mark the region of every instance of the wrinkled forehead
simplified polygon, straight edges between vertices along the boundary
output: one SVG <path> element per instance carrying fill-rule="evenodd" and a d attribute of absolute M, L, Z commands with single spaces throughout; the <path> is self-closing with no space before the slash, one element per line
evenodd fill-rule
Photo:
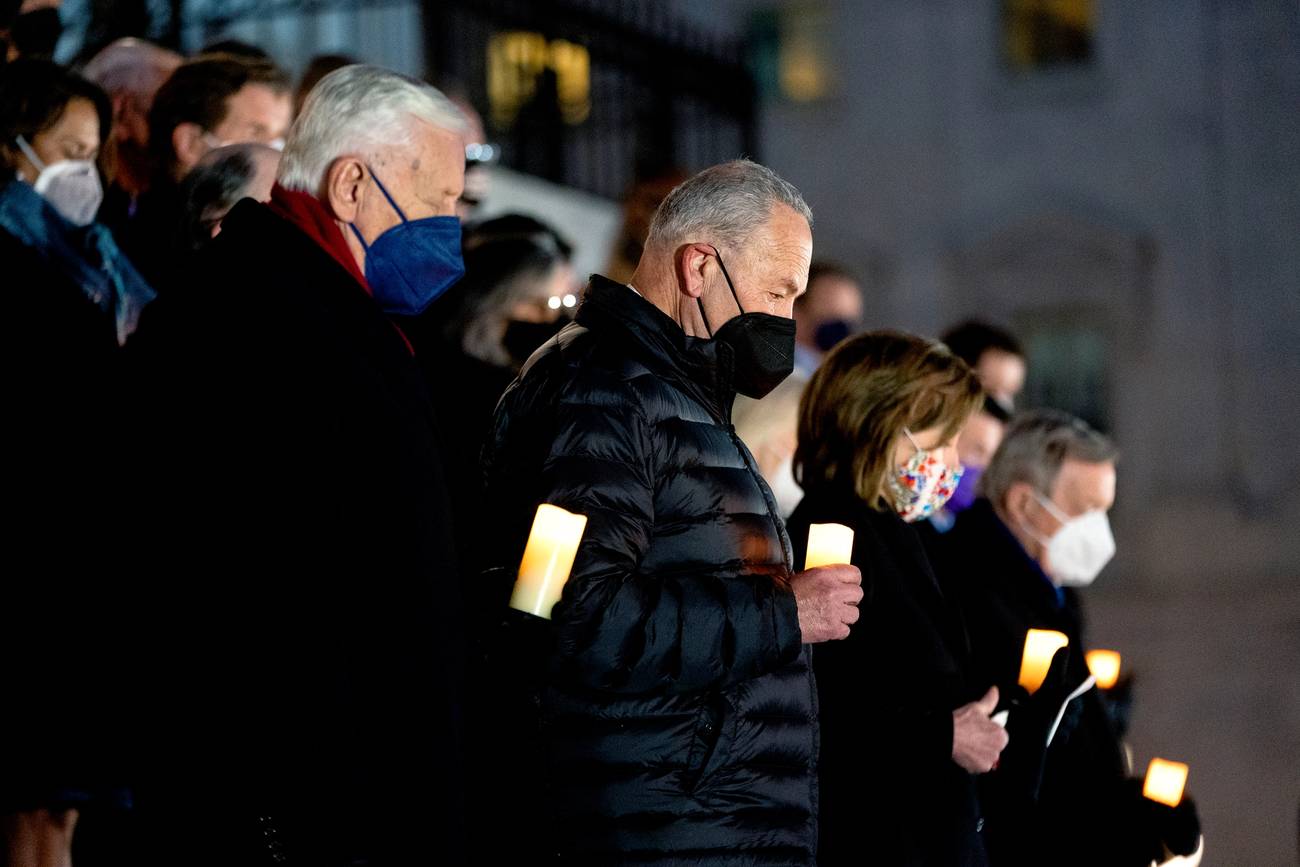
<path fill-rule="evenodd" d="M 780 203 L 753 234 L 744 252 L 753 267 L 774 269 L 781 272 L 780 276 L 795 277 L 801 290 L 806 288 L 808 270 L 811 263 L 812 251 L 812 235 L 807 220 L 795 210 Z"/>
<path fill-rule="evenodd" d="M 464 139 L 461 133 L 436 126 L 418 118 L 412 118 L 407 140 L 382 148 L 376 157 L 380 173 L 410 184 L 419 198 L 431 201 L 449 195 L 460 196 L 464 183 Z"/>

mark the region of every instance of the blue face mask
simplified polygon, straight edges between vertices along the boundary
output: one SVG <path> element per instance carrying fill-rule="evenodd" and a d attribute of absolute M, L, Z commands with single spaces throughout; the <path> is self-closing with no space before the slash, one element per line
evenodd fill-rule
<path fill-rule="evenodd" d="M 366 251 L 365 276 L 379 305 L 386 314 L 417 316 L 462 277 L 465 271 L 461 248 L 461 223 L 455 216 L 437 216 L 412 221 L 407 218 L 372 169 L 371 174 L 379 188 L 402 221 L 368 244 L 353 224 L 351 229 Z"/>

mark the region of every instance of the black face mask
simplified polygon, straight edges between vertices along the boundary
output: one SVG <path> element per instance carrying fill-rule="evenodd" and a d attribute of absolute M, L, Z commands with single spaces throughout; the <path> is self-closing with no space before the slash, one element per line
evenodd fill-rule
<path fill-rule="evenodd" d="M 551 322 L 535 322 L 519 320 L 509 320 L 501 344 L 517 365 L 522 365 L 539 347 L 557 334 L 570 321 L 566 318 L 562 317 Z"/>
<path fill-rule="evenodd" d="M 745 312 L 716 246 L 714 251 L 723 275 L 741 313 L 724 324 L 715 333 L 709 324 L 701 300 L 697 297 L 697 303 L 706 328 L 712 338 L 730 347 L 734 356 L 733 384 L 739 393 L 755 399 L 763 398 L 793 372 L 796 327 L 793 319 L 757 312 Z"/>
<path fill-rule="evenodd" d="M 39 59 L 51 59 L 63 29 L 58 8 L 46 7 L 19 15 L 13 22 L 10 36 L 21 57 Z"/>

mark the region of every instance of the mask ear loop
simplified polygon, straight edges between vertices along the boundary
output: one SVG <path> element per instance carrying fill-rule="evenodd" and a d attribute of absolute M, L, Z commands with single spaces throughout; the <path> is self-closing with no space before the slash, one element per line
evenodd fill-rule
<path fill-rule="evenodd" d="M 1031 493 L 1040 506 L 1059 522 L 1063 528 L 1069 519 L 1047 498 L 1035 489 L 1031 489 Z M 1050 542 L 1051 537 L 1044 537 L 1030 526 L 1023 519 L 1018 522 L 1024 530 L 1041 545 L 1047 546 Z"/>
<path fill-rule="evenodd" d="M 385 197 L 404 223 L 409 222 L 401 208 L 397 204 L 385 186 L 371 167 L 367 166 L 373 179 Z"/>
<path fill-rule="evenodd" d="M 702 304 L 701 298 L 697 297 L 697 306 L 705 326 L 706 330 L 711 340 L 713 336 L 713 331 L 710 326 Z"/>
<path fill-rule="evenodd" d="M 1037 490 L 1033 490 L 1033 495 L 1040 505 L 1050 514 L 1063 525 L 1069 522 L 1070 518 L 1063 513 L 1050 499 L 1046 497 Z"/>
<path fill-rule="evenodd" d="M 904 426 L 903 433 L 917 452 L 924 452 L 925 450 L 920 447 L 916 442 L 908 428 Z"/>
<path fill-rule="evenodd" d="M 38 172 L 43 172 L 48 166 L 40 158 L 24 136 L 18 135 L 15 140 L 15 142 L 26 157 L 31 162 Z"/>
<path fill-rule="evenodd" d="M 708 245 L 712 248 L 721 271 L 740 312 L 742 315 L 746 312 L 740 302 L 737 294 L 728 272 L 718 249 L 715 245 Z M 710 325 L 702 304 L 702 298 L 696 297 L 697 305 L 709 336 L 713 338 L 714 332 Z"/>
<path fill-rule="evenodd" d="M 733 283 L 731 279 L 718 249 L 715 245 L 710 245 L 714 252 L 722 273 L 740 313 L 743 315 L 746 313 L 739 299 Z"/>
<path fill-rule="evenodd" d="M 403 223 L 409 222 L 401 208 L 397 204 L 376 173 L 368 164 L 367 169 L 370 173 L 372 178 L 383 194 L 389 203 L 398 214 Z M 355 225 L 349 222 L 349 227 L 362 245 L 364 250 L 368 252 L 369 246 Z"/>

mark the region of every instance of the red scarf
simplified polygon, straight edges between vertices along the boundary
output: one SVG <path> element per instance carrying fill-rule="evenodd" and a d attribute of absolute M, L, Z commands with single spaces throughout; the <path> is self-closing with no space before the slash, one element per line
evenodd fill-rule
<path fill-rule="evenodd" d="M 302 231 L 345 269 L 372 298 L 373 293 L 347 244 L 341 229 L 323 203 L 316 197 L 305 192 L 288 190 L 276 183 L 273 187 L 269 207 L 274 213 L 286 220 Z M 391 323 L 410 353 L 414 356 L 414 349 L 408 337 L 396 323 Z"/>
<path fill-rule="evenodd" d="M 373 294 L 351 251 L 348 246 L 340 228 L 325 206 L 317 197 L 305 192 L 288 190 L 276 183 L 273 187 L 269 206 L 272 211 L 298 228 L 348 271 L 368 294 Z"/>

